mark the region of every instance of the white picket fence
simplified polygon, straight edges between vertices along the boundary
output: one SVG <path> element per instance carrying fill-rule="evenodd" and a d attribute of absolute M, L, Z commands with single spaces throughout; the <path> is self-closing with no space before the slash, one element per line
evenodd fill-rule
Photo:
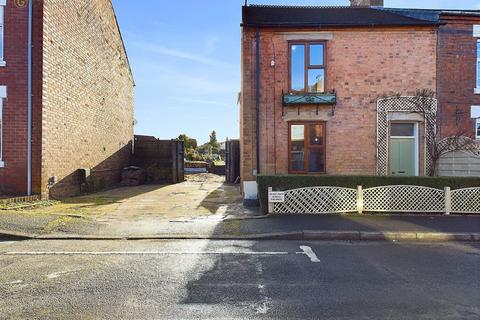
<path fill-rule="evenodd" d="M 268 188 L 268 213 L 287 214 L 317 214 L 378 212 L 405 213 L 417 213 L 470 214 L 480 214 L 480 187 L 453 190 L 449 187 L 445 187 L 444 190 L 420 186 L 406 185 L 392 185 L 363 189 L 362 185 L 354 189 L 350 188 L 319 186 L 302 188 L 279 192 Z"/>

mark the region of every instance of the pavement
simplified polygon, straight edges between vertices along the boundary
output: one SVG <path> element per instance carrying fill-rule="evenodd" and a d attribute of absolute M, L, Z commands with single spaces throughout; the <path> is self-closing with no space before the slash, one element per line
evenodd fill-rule
<path fill-rule="evenodd" d="M 282 239 L 309 240 L 363 240 L 370 241 L 375 240 L 444 241 L 480 241 L 480 216 L 435 216 L 419 215 L 415 216 L 389 215 L 330 215 L 290 216 L 268 216 L 252 218 L 223 218 L 219 216 L 174 220 L 149 219 L 132 222 L 130 226 L 124 225 L 119 229 L 100 228 L 96 225 L 90 229 L 84 226 L 75 232 L 65 227 L 64 232 L 37 233 L 17 232 L 10 230 L 0 230 L 0 238 L 15 239 L 77 239 L 101 240 L 106 239 L 128 239 L 132 240 L 147 239 Z"/>
<path fill-rule="evenodd" d="M 392 240 L 429 241 L 480 241 L 480 216 L 404 215 L 266 215 L 262 215 L 259 208 L 245 208 L 237 185 L 224 183 L 224 177 L 209 174 L 188 175 L 185 182 L 173 185 L 147 186 L 115 189 L 91 195 L 66 200 L 62 202 L 28 210 L 0 210 L 0 238 L 37 239 L 188 239 L 280 239 L 313 240 Z"/>
<path fill-rule="evenodd" d="M 0 318 L 5 319 L 302 319 L 480 319 L 480 243 L 440 243 L 329 241 L 214 241 L 210 240 L 128 241 L 28 241 L 0 242 Z"/>

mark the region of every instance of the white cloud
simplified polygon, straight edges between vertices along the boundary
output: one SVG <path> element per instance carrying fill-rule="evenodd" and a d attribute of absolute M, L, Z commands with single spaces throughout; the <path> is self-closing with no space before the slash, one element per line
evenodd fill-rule
<path fill-rule="evenodd" d="M 192 103 L 199 104 L 216 106 L 227 107 L 232 107 L 232 105 L 225 102 L 216 101 L 212 100 L 194 99 L 195 98 L 180 97 L 170 96 L 166 99 L 187 103 Z"/>
<path fill-rule="evenodd" d="M 135 41 L 131 41 L 130 45 L 139 49 L 153 53 L 191 61 L 203 64 L 205 65 L 223 68 L 232 68 L 238 69 L 238 65 L 233 64 L 210 58 L 203 55 L 200 55 L 192 52 L 182 51 L 175 49 L 165 47 L 160 45 Z"/>

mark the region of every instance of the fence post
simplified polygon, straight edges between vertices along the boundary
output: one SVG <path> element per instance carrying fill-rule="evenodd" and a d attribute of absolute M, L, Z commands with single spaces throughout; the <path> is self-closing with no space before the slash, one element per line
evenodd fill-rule
<path fill-rule="evenodd" d="M 444 188 L 445 192 L 445 215 L 450 215 L 452 206 L 451 195 L 451 189 L 450 187 L 446 187 Z"/>
<path fill-rule="evenodd" d="M 271 201 L 270 203 L 270 194 L 273 190 L 273 188 L 272 187 L 268 187 L 268 212 L 269 214 L 273 213 L 274 209 L 274 205 Z"/>
<path fill-rule="evenodd" d="M 361 185 L 360 185 L 358 186 L 357 187 L 357 199 L 356 197 L 357 212 L 360 214 L 362 214 L 364 210 L 364 204 L 363 189 Z"/>

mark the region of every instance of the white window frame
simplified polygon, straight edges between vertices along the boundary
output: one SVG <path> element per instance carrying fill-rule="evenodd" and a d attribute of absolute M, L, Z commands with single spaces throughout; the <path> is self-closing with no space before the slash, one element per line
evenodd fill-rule
<path fill-rule="evenodd" d="M 473 37 L 477 39 L 476 46 L 475 50 L 477 59 L 476 60 L 476 64 L 475 68 L 476 72 L 476 77 L 475 81 L 476 81 L 474 92 L 476 94 L 480 94 L 480 70 L 479 66 L 480 60 L 480 53 L 478 49 L 478 46 L 480 42 L 480 25 L 473 25 Z"/>
<path fill-rule="evenodd" d="M 476 48 L 476 86 L 474 92 L 476 94 L 480 94 L 480 54 L 479 49 L 480 39 L 477 39 Z"/>
<path fill-rule="evenodd" d="M 0 50 L 0 67 L 2 67 L 6 66 L 6 64 L 4 56 L 5 49 L 4 24 L 4 15 L 6 4 L 6 0 L 0 0 Z"/>
<path fill-rule="evenodd" d="M 475 134 L 476 140 L 480 140 L 479 128 L 480 124 L 480 118 L 476 118 L 475 125 Z"/>
<path fill-rule="evenodd" d="M 475 138 L 478 140 L 480 140 L 480 135 L 479 137 L 477 127 L 480 121 L 480 106 L 476 105 L 472 106 L 471 107 L 471 119 L 474 119 L 475 121 L 475 129 L 474 127 L 475 133 Z"/>
<path fill-rule="evenodd" d="M 4 126 L 3 117 L 3 101 L 7 96 L 7 91 L 6 86 L 0 86 L 0 168 L 1 168 L 5 167 L 5 163 L 3 157 L 3 131 Z"/>

